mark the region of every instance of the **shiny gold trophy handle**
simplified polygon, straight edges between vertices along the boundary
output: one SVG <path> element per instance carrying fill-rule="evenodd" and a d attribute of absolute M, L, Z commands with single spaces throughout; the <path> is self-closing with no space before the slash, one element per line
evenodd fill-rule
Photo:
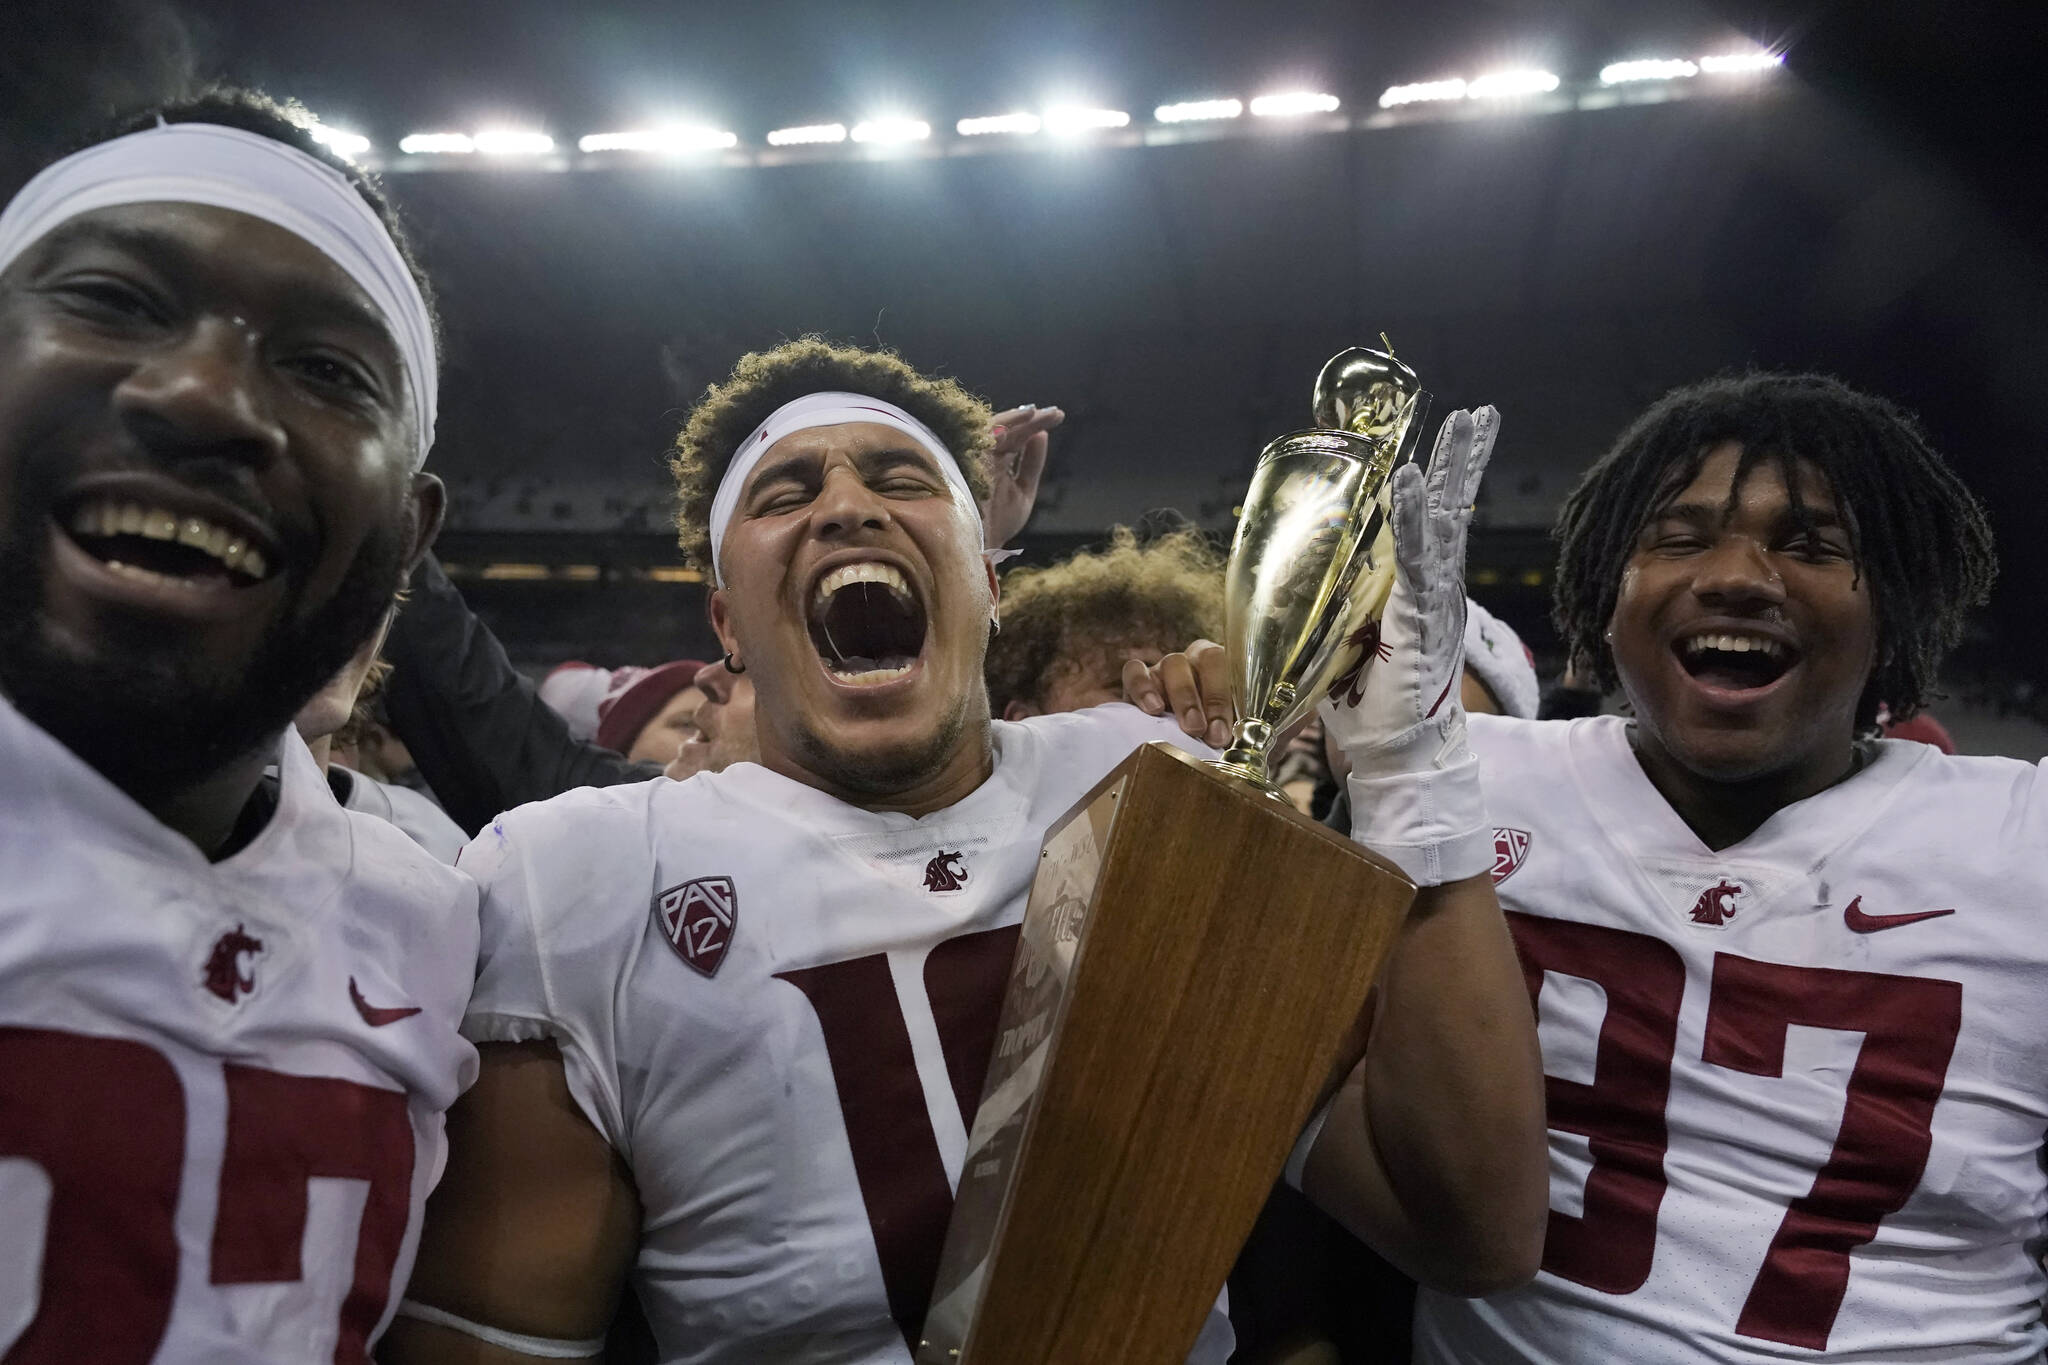
<path fill-rule="evenodd" d="M 1262 451 L 1240 518 L 1226 574 L 1227 639 L 1233 648 L 1233 698 L 1238 718 L 1231 744 L 1215 765 L 1275 797 L 1282 796 L 1270 780 L 1270 750 L 1274 737 L 1296 724 L 1345 674 L 1368 667 L 1393 573 L 1387 499 L 1390 476 L 1397 464 L 1412 457 L 1429 400 L 1413 370 L 1395 357 L 1383 333 L 1384 352 L 1354 346 L 1329 360 L 1318 377 L 1314 394 L 1315 429 L 1284 435 Z"/>

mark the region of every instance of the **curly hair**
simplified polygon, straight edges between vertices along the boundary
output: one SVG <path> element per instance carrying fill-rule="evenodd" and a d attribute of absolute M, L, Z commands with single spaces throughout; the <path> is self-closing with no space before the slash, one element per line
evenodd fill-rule
<path fill-rule="evenodd" d="M 708 572 L 712 563 L 708 518 L 715 493 L 740 443 L 775 410 L 794 399 L 816 392 L 848 391 L 881 399 L 902 408 L 930 428 L 953 454 L 977 500 L 988 497 L 992 409 L 956 381 L 922 375 L 892 350 L 836 344 L 811 334 L 740 358 L 728 380 L 710 387 L 691 412 L 675 443 L 670 463 L 678 489 L 677 527 L 679 543 L 689 561 Z"/>
<path fill-rule="evenodd" d="M 159 104 L 121 118 L 73 150 L 168 123 L 203 123 L 232 128 L 262 136 L 291 147 L 327 165 L 343 176 L 383 224 L 426 304 L 430 329 L 438 351 L 442 331 L 434 291 L 400 214 L 378 178 L 339 155 L 312 135 L 315 117 L 297 101 L 281 101 L 262 92 L 223 83 L 209 87 L 189 97 Z"/>
<path fill-rule="evenodd" d="M 1223 555 L 1203 532 L 1188 527 L 1142 542 L 1129 527 L 1115 527 L 1105 549 L 1084 550 L 1049 566 L 1012 569 L 1001 578 L 1001 631 L 990 641 L 985 668 L 992 711 L 999 716 L 1013 699 L 1040 707 L 1050 683 L 1063 666 L 1086 666 L 1093 662 L 1092 652 L 1132 644 L 1154 644 L 1171 651 L 1199 638 L 1219 638 L 1224 628 Z"/>
<path fill-rule="evenodd" d="M 1605 637 L 1635 540 L 1654 513 L 1696 477 L 1709 451 L 1731 440 L 1742 446 L 1735 487 L 1759 464 L 1773 463 L 1785 480 L 1794 518 L 1805 518 L 1794 462 L 1814 466 L 1842 506 L 1856 574 L 1868 576 L 1878 635 L 1877 661 L 1857 708 L 1858 729 L 1872 729 L 1881 703 L 1899 720 L 1913 715 L 1928 699 L 1944 654 L 1959 640 L 1969 609 L 1985 601 L 1997 571 L 1992 534 L 1981 505 L 1928 443 L 1914 419 L 1890 403 L 1821 374 L 1756 373 L 1710 380 L 1671 391 L 1640 416 L 1584 475 L 1564 502 L 1554 532 L 1560 547 L 1552 614 L 1571 660 L 1611 690 L 1619 681 Z"/>

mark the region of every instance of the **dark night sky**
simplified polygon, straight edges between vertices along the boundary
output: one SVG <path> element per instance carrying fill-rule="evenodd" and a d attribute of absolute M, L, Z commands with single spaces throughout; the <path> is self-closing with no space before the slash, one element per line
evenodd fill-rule
<path fill-rule="evenodd" d="M 757 140 L 767 128 L 899 106 L 943 125 L 960 116 L 1073 98 L 1142 112 L 1169 99 L 1314 85 L 1362 107 L 1390 82 L 1525 63 L 1583 79 L 1614 58 L 1767 43 L 1788 48 L 1784 96 L 1275 142 L 1136 149 L 1076 160 L 1036 155 L 723 171 L 691 181 L 641 172 L 395 176 L 444 295 L 451 342 L 438 466 L 453 476 L 514 470 L 659 480 L 657 457 L 680 401 L 742 349 L 803 329 L 882 337 L 998 398 L 1064 402 L 1075 412 L 1052 491 L 1068 517 L 1123 517 L 1183 479 L 1188 503 L 1218 497 L 1264 438 L 1292 426 L 1319 356 L 1384 326 L 1413 348 L 1446 404 L 1497 401 L 1507 415 L 1496 483 L 1514 456 L 1540 497 L 1552 497 L 1633 411 L 1670 383 L 1741 365 L 1824 367 L 1911 405 L 1995 512 L 2006 567 L 1981 658 L 2048 679 L 2033 608 L 2048 577 L 2048 542 L 2034 524 L 2048 245 L 2029 58 L 2048 49 L 2048 6 L 1668 0 L 1133 4 L 747 3 L 278 4 L 273 0 L 6 0 L 0 17 L 0 176 L 25 174 L 86 115 L 198 73 L 268 87 L 390 147 L 404 132 L 509 122 L 574 136 L 689 113 Z"/>

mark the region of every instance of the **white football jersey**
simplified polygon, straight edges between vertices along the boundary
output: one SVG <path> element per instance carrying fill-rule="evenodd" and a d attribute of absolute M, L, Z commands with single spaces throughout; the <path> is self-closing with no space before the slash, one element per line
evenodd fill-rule
<path fill-rule="evenodd" d="M 1417 1312 L 1417 1361 L 1497 1362 L 2040 1361 L 2043 1352 L 2041 1242 L 2048 1202 L 2042 1162 L 2048 1103 L 2048 788 L 2041 769 L 2006 759 L 1948 757 L 1923 744 L 1884 740 L 1862 772 L 1776 814 L 1745 841 L 1716 853 L 1706 848 L 1652 786 L 1633 755 L 1622 718 L 1533 723 L 1475 715 L 1470 726 L 1496 831 L 1496 878 L 1538 1014 L 1551 1124 L 1551 1216 L 1542 1273 L 1527 1288 L 1472 1302 L 1423 1293 Z"/>
<path fill-rule="evenodd" d="M 478 937 L 475 886 L 381 821 L 341 810 L 295 732 L 282 737 L 278 807 L 249 846 L 215 864 L 10 706 L 0 700 L 0 1355 L 11 1365 L 90 1361 L 102 1365 L 367 1362 L 409 1276 L 424 1201 L 445 1163 L 443 1113 L 475 1075 L 476 1053 L 458 1030 L 474 969 Z"/>
<path fill-rule="evenodd" d="M 466 1028 L 476 1041 L 556 1038 L 577 1103 L 630 1166 L 645 1214 L 634 1284 L 666 1361 L 706 1365 L 905 1365 L 927 1305 L 1031 881 L 1045 830 L 1139 744 L 1161 739 L 1207 755 L 1172 723 L 1119 704 L 994 727 L 994 774 L 959 804 L 923 817 L 863 810 L 751 763 L 688 779 L 578 791 L 504 815 L 462 854 L 483 889 L 484 959 Z M 1213 1312 L 1192 1360 L 1220 1365 L 1232 1349 L 1228 1321 Z"/>

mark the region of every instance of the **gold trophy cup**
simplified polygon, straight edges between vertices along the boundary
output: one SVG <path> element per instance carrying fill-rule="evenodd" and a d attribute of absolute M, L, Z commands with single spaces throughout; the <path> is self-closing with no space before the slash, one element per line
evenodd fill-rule
<path fill-rule="evenodd" d="M 1323 367 L 1314 392 L 1315 429 L 1287 434 L 1268 445 L 1259 458 L 1235 537 L 1226 575 L 1227 637 L 1233 649 L 1233 699 L 1238 716 L 1232 742 L 1217 766 L 1277 796 L 1267 773 L 1273 737 L 1298 722 L 1350 669 L 1367 667 L 1377 643 L 1377 623 L 1394 584 L 1387 499 L 1393 467 L 1411 456 L 1429 400 L 1413 370 L 1393 356 L 1389 342 L 1386 353 L 1354 347 L 1335 356 Z"/>
<path fill-rule="evenodd" d="M 1390 865 L 1268 795 L 1267 749 L 1367 648 L 1393 578 L 1385 499 L 1390 470 L 1407 455 L 1425 399 L 1412 371 L 1390 354 L 1354 348 L 1329 362 L 1315 391 L 1318 429 L 1280 438 L 1261 454 L 1228 565 L 1228 643 L 1234 652 L 1235 743 L 1217 764 L 1159 742 L 1140 747 L 1048 831 L 1031 891 L 926 1316 L 911 1336 L 917 1365 L 1174 1365 L 1183 1362 L 1304 1121 L 1352 1056 L 1345 1048 L 1414 892 Z"/>

